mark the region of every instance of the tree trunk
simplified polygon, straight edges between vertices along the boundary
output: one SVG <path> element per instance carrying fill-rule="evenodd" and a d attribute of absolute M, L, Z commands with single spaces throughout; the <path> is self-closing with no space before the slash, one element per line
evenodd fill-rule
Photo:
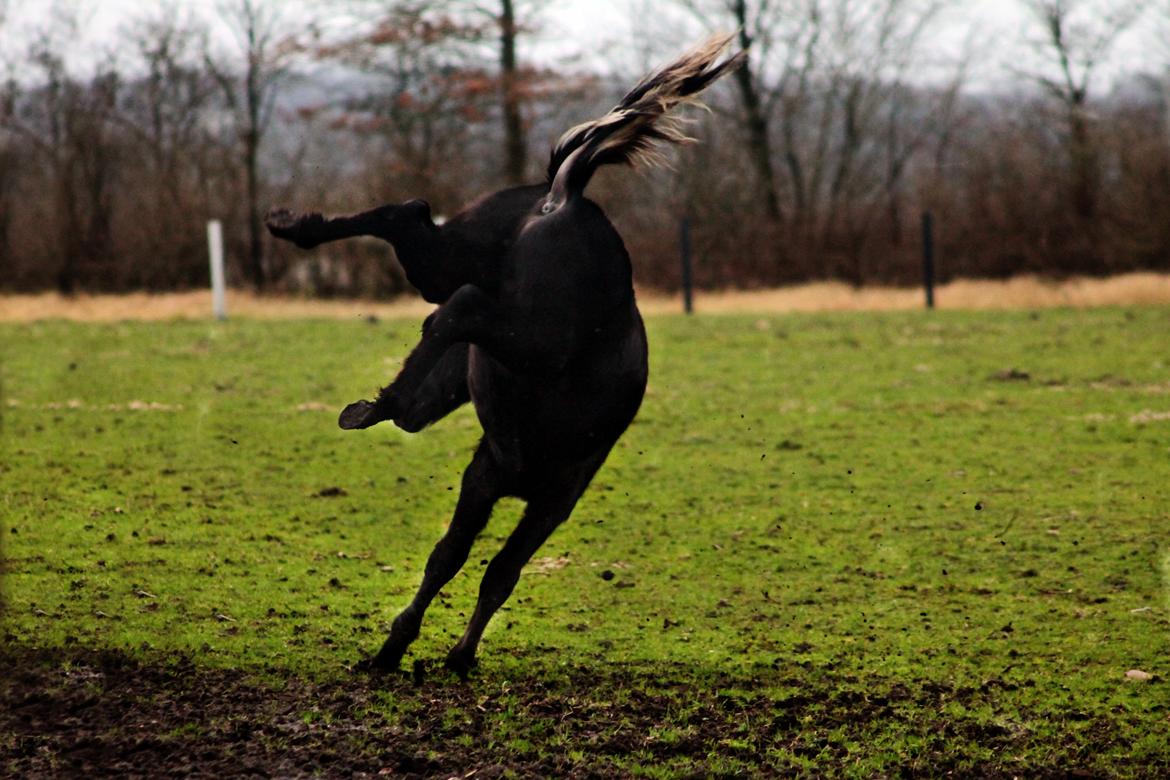
<path fill-rule="evenodd" d="M 501 0 L 500 39 L 501 88 L 505 139 L 505 178 L 509 183 L 518 184 L 525 182 L 526 156 L 526 142 L 519 91 L 516 55 L 516 25 L 512 0 Z"/>
<path fill-rule="evenodd" d="M 260 230 L 259 183 L 258 160 L 258 144 L 255 134 L 250 132 L 245 141 L 246 192 L 248 223 L 248 251 L 246 267 L 246 273 L 257 291 L 262 291 L 267 284 L 263 264 L 263 245 Z"/>
<path fill-rule="evenodd" d="M 263 97 L 259 81 L 260 77 L 258 57 L 250 53 L 245 86 L 245 96 L 247 116 L 243 142 L 246 183 L 248 251 L 245 271 L 257 291 L 263 291 L 267 282 L 263 262 L 263 246 L 260 228 L 259 181 L 259 150 L 261 133 L 260 120 L 260 103 Z M 251 48 L 255 48 L 254 35 L 249 33 L 253 39 Z"/>
<path fill-rule="evenodd" d="M 749 150 L 765 212 L 770 221 L 778 222 L 782 219 L 782 213 L 773 168 L 768 118 L 764 112 L 761 98 L 748 61 L 743 66 L 735 70 L 734 76 L 740 91 L 745 111 Z M 752 41 L 746 30 L 746 0 L 737 0 L 733 9 L 739 26 L 739 36 L 741 47 L 745 51 L 749 49 Z"/>
<path fill-rule="evenodd" d="M 60 245 L 61 253 L 61 263 L 56 276 L 57 289 L 62 295 L 71 296 L 76 292 L 79 280 L 79 258 L 82 252 L 80 221 L 77 214 L 77 207 L 74 187 L 68 164 L 59 161 L 54 166 L 57 191 L 57 225 L 63 234 Z"/>
<path fill-rule="evenodd" d="M 1083 104 L 1077 103 L 1069 106 L 1070 146 L 1073 182 L 1072 189 L 1072 204 L 1075 215 L 1088 230 L 1092 231 L 1097 214 L 1098 189 L 1097 174 L 1097 160 Z"/>

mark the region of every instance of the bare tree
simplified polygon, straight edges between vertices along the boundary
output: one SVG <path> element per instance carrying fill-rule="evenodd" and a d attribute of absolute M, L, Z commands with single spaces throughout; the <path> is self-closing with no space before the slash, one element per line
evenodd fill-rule
<path fill-rule="evenodd" d="M 0 118 L 0 275 L 11 275 L 11 269 L 5 267 L 11 259 L 12 253 L 9 239 L 16 179 L 19 171 L 19 160 L 17 147 L 4 127 L 4 121 Z M 14 103 L 20 99 L 18 88 L 15 82 L 10 82 L 0 92 L 7 103 L 9 99 Z M 0 108 L 0 117 L 7 113 Z"/>
<path fill-rule="evenodd" d="M 496 93 L 494 76 L 484 70 L 475 52 L 487 33 L 480 20 L 451 16 L 445 6 L 427 2 L 393 4 L 375 16 L 360 19 L 316 49 L 318 57 L 336 62 L 365 75 L 337 105 L 337 125 L 383 142 L 388 157 L 372 197 L 382 198 L 400 196 L 395 190 L 408 190 L 438 202 L 442 209 L 461 197 L 463 185 L 481 163 L 470 156 L 470 127 L 483 124 Z"/>
<path fill-rule="evenodd" d="M 9 227 L 11 220 L 10 206 L 16 160 L 14 145 L 0 124 L 0 258 L 11 257 L 8 243 Z M 9 100 L 8 96 L 11 92 L 10 102 L 15 103 L 19 94 L 17 85 L 13 80 L 0 93 L 5 96 L 5 105 Z M 0 29 L 2 31 L 7 17 L 8 0 L 0 0 Z"/>
<path fill-rule="evenodd" d="M 555 83 L 565 91 L 555 71 L 524 62 L 521 43 L 536 30 L 547 0 L 415 0 L 391 3 L 339 0 L 337 7 L 348 23 L 326 34 L 319 55 L 376 77 L 362 81 L 360 97 L 344 101 L 348 127 L 381 134 L 389 142 L 393 167 L 410 180 L 397 182 L 444 204 L 467 195 L 467 183 L 477 181 L 476 190 L 503 183 L 518 183 L 530 179 L 528 137 L 541 96 Z"/>
<path fill-rule="evenodd" d="M 742 67 L 734 75 L 745 114 L 745 121 L 751 157 L 759 183 L 765 214 L 772 219 L 778 221 L 783 217 L 773 168 L 771 142 L 771 113 L 765 105 L 765 99 L 761 93 L 760 75 L 750 67 Z M 748 3 L 744 0 L 731 0 L 729 10 L 739 31 L 739 43 L 742 48 L 749 51 L 758 40 L 760 53 L 768 51 L 765 37 L 768 33 L 765 22 L 769 6 L 767 0 L 759 2 L 754 18 L 749 18 Z M 761 68 L 766 61 L 766 56 L 760 56 Z"/>
<path fill-rule="evenodd" d="M 518 63 L 518 40 L 527 27 L 522 20 L 534 12 L 535 3 L 518 3 L 513 0 L 498 0 L 494 3 L 449 1 L 445 3 L 436 3 L 437 8 L 457 19 L 466 16 L 468 20 L 463 23 L 465 31 L 476 31 L 471 37 L 494 38 L 497 46 L 495 58 L 498 65 L 497 87 L 504 144 L 503 178 L 508 182 L 517 184 L 526 181 L 527 147 L 527 134 L 523 115 L 524 93 L 524 76 Z M 486 24 L 475 21 L 473 17 L 485 20 Z M 495 36 L 489 31 L 495 26 Z"/>
<path fill-rule="evenodd" d="M 910 165 L 932 137 L 943 131 L 949 114 L 945 108 L 962 85 L 963 67 L 958 67 L 947 88 L 939 89 L 909 83 L 916 69 L 922 65 L 923 44 L 948 0 L 841 0 L 828 20 L 828 111 L 835 102 L 838 144 L 828 179 L 827 211 L 824 216 L 822 246 L 835 242 L 845 266 L 838 270 L 856 285 L 862 284 L 867 274 L 862 250 L 881 214 L 888 215 L 889 239 L 895 246 L 901 238 L 903 182 Z"/>
<path fill-rule="evenodd" d="M 910 79 L 922 62 L 925 42 L 949 0 L 679 0 L 707 25 L 739 28 L 741 44 L 750 47 L 751 66 L 736 73 L 740 111 L 738 117 L 754 176 L 760 214 L 785 226 L 787 242 L 827 258 L 827 271 L 862 282 L 862 250 L 882 212 L 887 215 L 895 242 L 900 234 L 903 182 L 913 160 L 939 130 L 938 123 L 927 119 L 936 103 L 952 102 L 962 82 L 957 75 L 943 91 L 918 88 Z"/>
<path fill-rule="evenodd" d="M 1144 0 L 1111 0 L 1107 3 L 1086 2 L 1082 0 L 1022 0 L 1040 27 L 1042 36 L 1034 45 L 1042 62 L 1031 75 L 1060 107 L 1066 136 L 1067 157 L 1070 171 L 1069 196 L 1072 213 L 1090 238 L 1096 229 L 1100 184 L 1100 163 L 1098 149 L 1092 133 L 1092 120 L 1089 108 L 1093 83 L 1120 36 L 1143 14 L 1148 3 Z"/>
<path fill-rule="evenodd" d="M 72 293 L 82 285 L 106 286 L 114 282 L 108 275 L 111 253 L 114 185 L 118 169 L 118 146 L 111 130 L 111 118 L 121 86 L 120 76 L 112 66 L 104 62 L 89 80 L 75 78 L 67 72 L 63 53 L 77 31 L 74 18 L 57 14 L 28 48 L 26 73 L 35 74 L 25 86 L 10 80 L 0 96 L 0 130 L 16 140 L 35 157 L 44 193 L 40 234 L 33 237 L 56 266 L 55 281 L 60 292 Z M 35 251 L 25 245 L 22 254 Z"/>
<path fill-rule="evenodd" d="M 219 86 L 202 65 L 209 32 L 200 21 L 168 2 L 135 19 L 122 32 L 123 50 L 133 61 L 130 70 L 144 75 L 126 84 L 114 119 L 138 152 L 124 174 L 139 183 L 121 193 L 127 209 L 132 209 L 140 218 L 123 226 L 128 241 L 135 240 L 140 255 L 152 261 L 140 263 L 139 282 L 152 287 L 195 283 L 206 272 L 198 252 L 202 245 L 203 222 L 208 214 L 210 195 L 217 179 L 214 161 L 222 156 L 223 148 L 209 129 L 209 118 L 218 106 Z"/>
<path fill-rule="evenodd" d="M 518 54 L 518 44 L 523 35 L 534 30 L 535 21 L 543 7 L 547 4 L 546 0 L 448 0 L 437 5 L 457 17 L 470 13 L 488 21 L 487 27 L 495 26 L 496 60 L 498 64 L 498 88 L 504 145 L 503 177 L 506 182 L 516 184 L 527 181 L 527 123 L 523 114 L 530 84 L 537 77 L 537 73 L 520 65 Z"/>
<path fill-rule="evenodd" d="M 502 109 L 505 139 L 505 178 L 513 184 L 525 181 L 526 153 L 526 135 L 521 109 L 521 98 L 517 64 L 516 43 L 518 29 L 513 0 L 501 0 L 499 19 L 500 57 Z"/>
<path fill-rule="evenodd" d="M 1155 40 L 1159 54 L 1160 80 L 1160 91 L 1162 95 L 1164 122 L 1167 133 L 1167 142 L 1170 143 L 1170 0 L 1159 0 L 1157 7 L 1155 31 Z"/>
<path fill-rule="evenodd" d="M 123 34 L 124 44 L 146 72 L 137 85 L 137 89 L 125 96 L 124 107 L 118 118 L 138 142 L 159 180 L 176 187 L 186 151 L 203 143 L 205 114 L 211 107 L 215 86 L 202 70 L 201 52 L 206 50 L 207 31 L 190 19 L 177 16 L 178 8 L 164 7 L 156 14 L 136 19 Z"/>
<path fill-rule="evenodd" d="M 782 1 L 766 0 L 681 0 L 681 5 L 708 26 L 728 26 L 738 30 L 738 42 L 741 48 L 748 51 L 748 63 L 733 74 L 743 112 L 742 121 L 759 198 L 765 215 L 774 222 L 782 218 L 781 198 L 774 169 L 772 145 L 774 111 L 769 103 L 768 71 L 775 65 L 771 61 L 775 39 L 789 10 Z"/>
<path fill-rule="evenodd" d="M 221 0 L 220 15 L 234 35 L 238 56 L 223 59 L 210 53 L 206 58 L 206 66 L 219 84 L 224 98 L 229 108 L 244 178 L 247 226 L 247 253 L 244 271 L 250 283 L 258 289 L 264 289 L 271 280 L 264 261 L 264 244 L 260 194 L 261 182 L 260 159 L 261 147 L 272 121 L 276 99 L 289 74 L 290 66 L 301 49 L 292 36 L 276 0 Z"/>

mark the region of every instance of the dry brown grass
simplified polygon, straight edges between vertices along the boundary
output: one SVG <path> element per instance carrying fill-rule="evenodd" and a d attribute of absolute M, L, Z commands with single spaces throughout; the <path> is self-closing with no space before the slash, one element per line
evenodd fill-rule
<path fill-rule="evenodd" d="M 0 321 L 31 321 L 49 319 L 102 322 L 128 320 L 208 319 L 212 316 L 211 291 L 189 292 L 158 294 L 136 293 L 121 295 L 82 295 L 67 297 L 54 293 L 0 296 Z M 369 316 L 386 317 L 422 317 L 434 308 L 419 298 L 403 298 L 388 302 L 353 300 L 318 300 L 301 298 L 261 296 L 241 291 L 229 291 L 227 298 L 228 317 L 264 319 L 330 318 L 343 319 Z"/>
<path fill-rule="evenodd" d="M 944 309 L 1014 309 L 1165 304 L 1170 303 L 1170 274 L 1136 273 L 1106 278 L 1074 278 L 1056 283 L 1029 275 L 1006 280 L 960 280 L 935 288 L 935 306 Z M 729 291 L 697 295 L 695 311 L 713 313 L 810 311 L 847 311 L 916 309 L 924 307 L 924 292 L 918 288 L 855 288 L 840 282 L 825 282 L 758 291 Z M 647 297 L 641 299 L 643 311 L 672 312 L 681 310 L 681 298 Z"/>
<path fill-rule="evenodd" d="M 1170 304 L 1170 274 L 1138 273 L 1100 279 L 1079 277 L 1055 283 L 1034 277 L 1020 277 L 1005 281 L 959 280 L 936 289 L 936 306 L 946 309 L 988 309 Z M 17 322 L 51 319 L 89 321 L 209 319 L 212 299 L 208 291 L 163 294 L 83 295 L 67 298 L 54 293 L 0 296 L 0 321 Z M 795 311 L 846 311 L 914 309 L 923 307 L 923 291 L 912 288 L 854 288 L 841 283 L 816 283 L 768 290 L 698 293 L 694 309 L 703 313 L 769 313 Z M 233 290 L 228 297 L 229 316 L 259 319 L 393 317 L 423 317 L 433 308 L 419 298 L 403 298 L 388 302 L 357 300 L 316 300 L 297 298 L 260 296 Z M 681 312 L 681 297 L 643 291 L 638 295 L 642 311 L 653 314 Z"/>

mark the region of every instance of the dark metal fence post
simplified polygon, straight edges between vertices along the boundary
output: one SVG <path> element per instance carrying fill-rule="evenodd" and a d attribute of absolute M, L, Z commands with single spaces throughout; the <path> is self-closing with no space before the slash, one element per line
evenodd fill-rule
<path fill-rule="evenodd" d="M 684 313 L 689 314 L 693 313 L 693 303 L 692 258 L 689 218 L 685 216 L 680 221 L 680 235 L 681 277 L 683 292 Z"/>
<path fill-rule="evenodd" d="M 934 308 L 934 253 L 933 230 L 933 219 L 930 212 L 924 212 L 922 216 L 923 264 L 923 279 L 926 302 L 926 306 L 929 310 Z"/>

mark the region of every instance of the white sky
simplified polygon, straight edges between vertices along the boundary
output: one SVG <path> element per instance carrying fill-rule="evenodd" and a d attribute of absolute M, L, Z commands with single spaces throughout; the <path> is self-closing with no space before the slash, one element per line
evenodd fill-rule
<path fill-rule="evenodd" d="M 647 53 L 646 41 L 661 35 L 684 41 L 687 34 L 668 18 L 669 3 L 656 3 L 651 0 L 552 0 L 541 34 L 521 50 L 521 56 L 540 61 L 583 61 L 596 70 L 641 71 L 662 55 Z M 1026 53 L 1025 40 L 1028 19 L 1019 0 L 956 0 L 932 47 L 932 58 L 942 63 L 956 58 L 969 38 L 982 47 L 983 55 L 975 60 L 970 77 L 975 84 L 1002 84 L 1012 79 L 1011 65 Z M 80 69 L 92 64 L 99 52 L 111 50 L 120 30 L 132 19 L 157 7 L 159 0 L 0 0 L 0 6 L 8 5 L 7 20 L 0 29 L 0 61 L 19 72 L 22 55 L 30 35 L 44 25 L 54 5 L 77 10 L 82 23 L 71 64 Z M 1131 30 L 1119 45 L 1111 72 L 1157 67 L 1155 62 L 1139 62 L 1149 52 L 1170 61 L 1170 51 L 1151 44 L 1157 40 L 1152 16 Z M 217 0 L 171 0 L 173 7 L 214 18 Z M 318 4 L 309 0 L 278 0 L 295 18 L 297 9 Z M 1128 0 L 1087 0 L 1105 9 Z"/>

